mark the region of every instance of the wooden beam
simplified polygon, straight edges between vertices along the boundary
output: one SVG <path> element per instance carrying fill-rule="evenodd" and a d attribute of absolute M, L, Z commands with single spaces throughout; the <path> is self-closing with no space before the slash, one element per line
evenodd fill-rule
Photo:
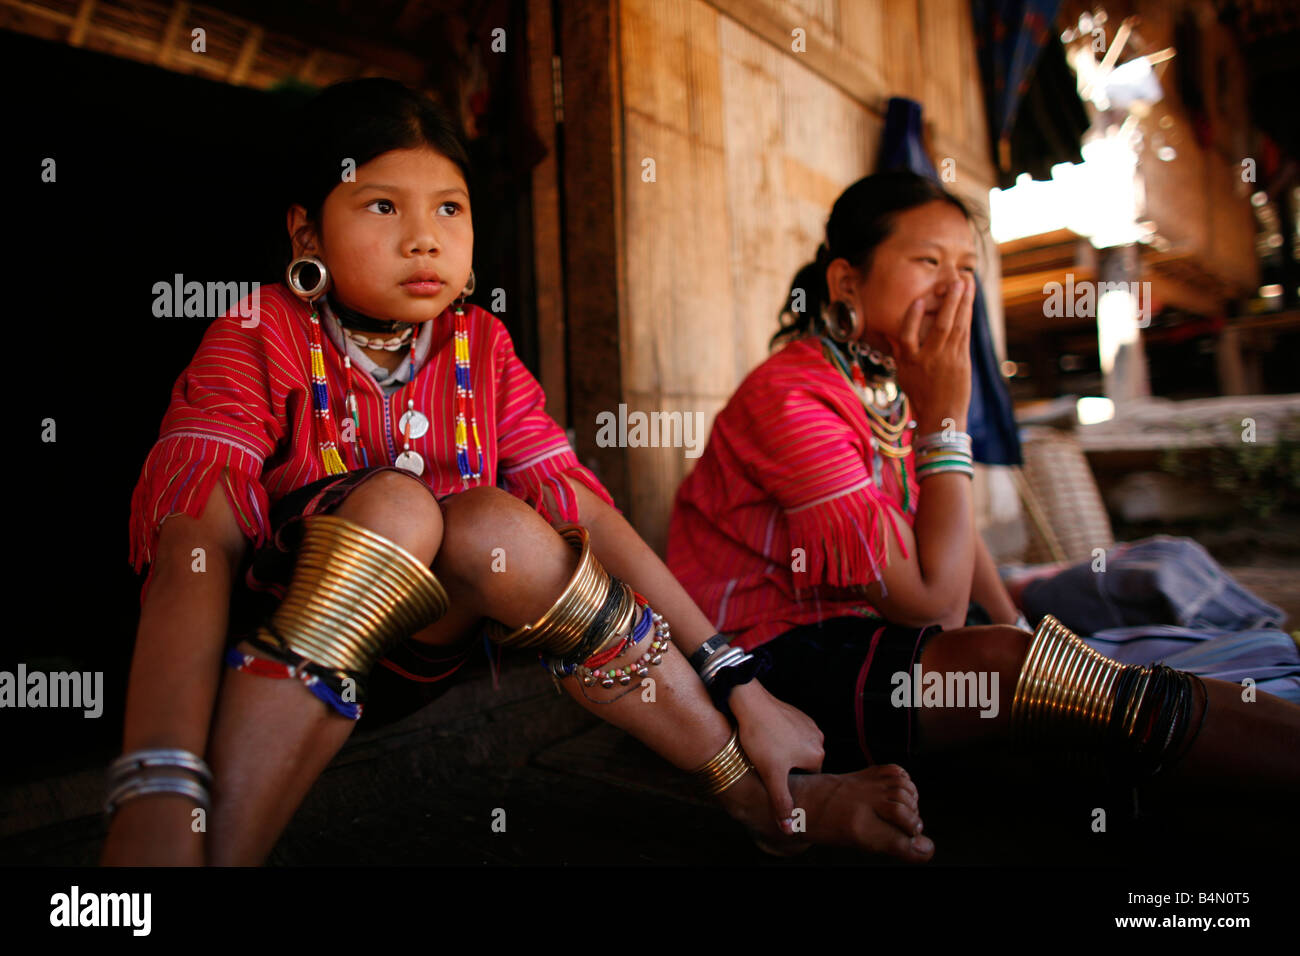
<path fill-rule="evenodd" d="M 1075 243 L 1085 238 L 1067 227 L 1047 232 L 1018 238 L 1005 241 L 998 244 L 998 252 L 1004 256 L 1044 246 L 1057 245 L 1067 243 Z"/>
<path fill-rule="evenodd" d="M 1041 303 L 1045 297 L 1043 290 L 1045 285 L 1051 282 L 1065 283 L 1067 272 L 1060 269 L 1048 269 L 1039 271 L 1003 276 L 1001 284 L 1005 309 L 1035 302 Z M 1095 275 L 1094 270 L 1090 268 L 1080 268 L 1067 271 L 1074 276 L 1074 284 L 1093 280 Z"/>
<path fill-rule="evenodd" d="M 321 59 L 321 49 L 313 49 L 303 63 L 298 72 L 297 79 L 304 83 L 311 83 L 315 71 L 318 67 Z"/>
<path fill-rule="evenodd" d="M 1153 299 L 1166 306 L 1172 306 L 1197 315 L 1206 316 L 1221 314 L 1226 304 L 1225 299 L 1215 294 L 1213 288 L 1207 290 L 1205 283 L 1184 282 L 1181 277 L 1168 276 L 1157 272 L 1147 272 L 1142 278 L 1150 282 Z"/>
<path fill-rule="evenodd" d="M 157 54 L 154 61 L 155 65 L 167 67 L 171 58 L 171 49 L 184 19 L 188 12 L 189 4 L 183 0 L 178 0 L 173 6 L 161 40 L 158 45 Z"/>
<path fill-rule="evenodd" d="M 58 23 L 66 25 L 71 25 L 75 23 L 74 17 L 24 0 L 0 0 L 3 5 Z"/>
<path fill-rule="evenodd" d="M 545 150 L 544 158 L 532 169 L 531 186 L 534 275 L 536 302 L 539 377 L 546 396 L 546 412 L 561 425 L 568 425 L 567 361 L 559 167 L 557 155 L 556 78 L 558 70 L 550 0 L 528 0 L 526 13 L 528 52 L 528 90 L 534 130 Z"/>
<path fill-rule="evenodd" d="M 68 40 L 69 45 L 76 47 L 82 46 L 94 12 L 96 0 L 81 0 Z"/>
<path fill-rule="evenodd" d="M 620 350 L 625 251 L 623 217 L 623 139 L 618 0 L 567 0 L 558 6 L 560 16 L 556 25 L 562 64 L 565 103 L 582 106 L 566 110 L 561 139 L 564 222 L 564 282 L 568 334 L 569 408 L 579 460 L 594 463 L 605 486 L 618 502 L 628 500 L 626 449 L 598 447 L 596 443 L 596 416 L 603 411 L 616 412 L 623 393 Z"/>
<path fill-rule="evenodd" d="M 229 74 L 228 82 L 235 85 L 243 85 L 247 78 L 255 61 L 263 39 L 263 27 L 256 25 L 252 25 L 249 30 L 236 61 Z"/>

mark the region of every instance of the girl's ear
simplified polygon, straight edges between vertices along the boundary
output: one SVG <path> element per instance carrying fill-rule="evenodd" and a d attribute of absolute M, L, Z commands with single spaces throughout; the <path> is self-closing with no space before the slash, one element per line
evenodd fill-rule
<path fill-rule="evenodd" d="M 320 251 L 316 230 L 303 206 L 299 205 L 294 205 L 287 211 L 287 227 L 295 258 L 305 255 L 317 255 Z"/>

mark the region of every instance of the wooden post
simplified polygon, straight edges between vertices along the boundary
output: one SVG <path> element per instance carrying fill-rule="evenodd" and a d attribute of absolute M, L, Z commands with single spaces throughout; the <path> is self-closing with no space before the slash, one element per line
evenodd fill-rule
<path fill-rule="evenodd" d="M 1244 365 L 1242 359 L 1240 330 L 1236 325 L 1230 324 L 1221 330 L 1216 346 L 1216 362 L 1220 392 L 1224 395 L 1236 395 L 1247 394 Z"/>
<path fill-rule="evenodd" d="M 529 0 L 527 10 L 528 70 L 528 95 L 531 102 L 534 129 L 545 150 L 545 156 L 532 170 L 531 193 L 539 378 L 547 397 L 546 409 L 550 416 L 563 425 L 568 425 L 568 399 L 561 198 L 559 177 L 557 92 L 559 68 L 550 0 Z"/>
<path fill-rule="evenodd" d="M 579 460 L 593 466 L 616 501 L 625 502 L 628 491 L 626 448 L 596 446 L 596 416 L 603 411 L 616 413 L 622 394 L 620 343 L 624 245 L 622 214 L 622 109 L 619 67 L 618 17 L 616 0 L 570 0 L 558 5 L 558 29 L 565 111 L 560 133 L 561 181 L 563 190 L 564 292 L 566 304 L 569 410 Z"/>
<path fill-rule="evenodd" d="M 1130 399 L 1150 395 L 1147 365 L 1139 327 L 1132 341 L 1121 345 L 1114 357 L 1113 367 L 1107 375 L 1104 370 L 1106 396 L 1118 403 Z M 1137 249 L 1133 244 L 1099 250 L 1097 259 L 1098 293 L 1096 297 L 1096 310 L 1099 336 L 1101 331 L 1102 293 L 1107 284 L 1136 283 L 1140 278 Z M 1136 325 L 1137 320 L 1136 311 L 1131 318 Z"/>

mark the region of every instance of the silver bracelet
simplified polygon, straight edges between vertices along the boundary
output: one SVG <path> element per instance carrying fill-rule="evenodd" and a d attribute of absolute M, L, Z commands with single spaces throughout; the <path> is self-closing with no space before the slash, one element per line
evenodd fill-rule
<path fill-rule="evenodd" d="M 973 445 L 973 440 L 970 434 L 965 432 L 933 432 L 917 438 L 912 442 L 914 450 L 921 451 L 934 447 L 946 447 L 970 449 Z"/>
<path fill-rule="evenodd" d="M 199 777 L 205 785 L 211 786 L 212 780 L 212 773 L 205 761 L 191 752 L 180 748 L 151 748 L 137 750 L 123 755 L 112 762 L 108 769 L 110 783 L 128 774 L 135 774 L 141 770 L 164 767 L 187 770 Z"/>
<path fill-rule="evenodd" d="M 137 797 L 151 794 L 172 793 L 185 796 L 195 800 L 205 812 L 211 807 L 208 789 L 202 784 L 192 779 L 179 777 L 142 777 L 137 775 L 129 777 L 111 790 L 104 811 L 110 816 L 124 803 Z"/>
<path fill-rule="evenodd" d="M 700 676 L 706 687 L 710 685 L 720 670 L 747 660 L 750 656 L 742 648 L 730 647 L 724 652 L 716 655 L 701 669 Z"/>

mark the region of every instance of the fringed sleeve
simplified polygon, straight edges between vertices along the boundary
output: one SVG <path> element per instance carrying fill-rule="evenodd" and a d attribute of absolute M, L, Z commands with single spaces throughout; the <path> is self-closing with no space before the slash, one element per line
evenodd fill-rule
<path fill-rule="evenodd" d="M 509 468 L 503 467 L 500 473 L 506 490 L 531 505 L 550 523 L 576 523 L 579 519 L 577 502 L 572 490 L 572 481 L 578 481 L 609 505 L 614 506 L 612 498 L 592 473 L 579 463 L 566 442 L 563 448 L 557 448 L 546 457 Z M 558 512 L 551 511 L 547 491 L 558 507 Z"/>
<path fill-rule="evenodd" d="M 886 523 L 892 526 L 901 551 L 907 556 L 896 523 L 897 504 L 878 488 L 871 473 L 864 431 L 850 420 L 851 406 L 840 406 L 835 392 L 812 380 L 792 386 L 787 377 L 756 375 L 747 380 L 740 394 L 736 424 L 725 437 L 732 453 L 755 483 L 781 508 L 781 515 L 768 536 L 771 545 L 764 549 L 770 560 L 789 564 L 796 589 L 818 586 L 859 587 L 880 579 L 887 562 Z"/>
<path fill-rule="evenodd" d="M 829 498 L 786 510 L 795 584 L 798 588 L 821 585 L 849 588 L 880 580 L 887 561 L 887 543 L 884 537 L 884 519 L 889 518 L 903 557 L 908 556 L 890 511 L 897 509 L 894 503 L 880 494 L 869 481 L 861 486 Z M 795 550 L 802 549 L 802 559 Z"/>
<path fill-rule="evenodd" d="M 242 533 L 257 546 L 266 540 L 269 502 L 261 477 L 265 460 L 274 452 L 282 429 L 272 411 L 272 387 L 265 339 L 272 333 L 265 321 L 258 329 L 243 329 L 237 316 L 218 319 L 210 327 L 191 362 L 175 384 L 158 440 L 145 462 L 132 496 L 130 531 L 130 560 L 137 573 L 156 559 L 161 523 L 173 514 L 201 517 L 212 489 L 221 482 Z"/>
<path fill-rule="evenodd" d="M 578 505 L 572 489 L 573 481 L 579 482 L 607 504 L 614 507 L 612 498 L 593 473 L 579 463 L 562 429 L 546 412 L 544 391 L 516 355 L 508 334 L 500 323 L 493 320 L 497 334 L 496 357 L 498 371 L 497 392 L 498 475 L 505 490 L 530 504 L 550 523 L 578 522 Z M 558 513 L 552 511 L 547 493 L 556 504 Z"/>
<path fill-rule="evenodd" d="M 169 515 L 184 514 L 197 519 L 201 516 L 214 486 L 221 481 L 241 530 L 257 546 L 267 538 L 266 517 L 269 512 L 268 496 L 261 482 L 262 458 L 250 450 L 209 436 L 172 435 L 160 439 L 148 456 L 132 496 L 131 517 L 131 562 L 137 574 L 154 561 L 161 524 Z"/>

